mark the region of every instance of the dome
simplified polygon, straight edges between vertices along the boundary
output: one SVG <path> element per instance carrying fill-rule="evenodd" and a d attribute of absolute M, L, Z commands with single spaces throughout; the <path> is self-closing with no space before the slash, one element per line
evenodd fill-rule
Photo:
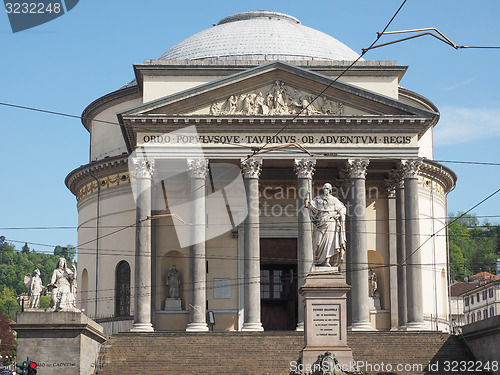
<path fill-rule="evenodd" d="M 177 44 L 161 56 L 159 60 L 294 60 L 345 61 L 354 61 L 360 56 L 351 49 L 331 36 L 317 30 L 305 26 L 296 18 L 285 14 L 274 12 L 257 10 L 232 15 L 223 19 L 215 26 L 198 33 Z"/>

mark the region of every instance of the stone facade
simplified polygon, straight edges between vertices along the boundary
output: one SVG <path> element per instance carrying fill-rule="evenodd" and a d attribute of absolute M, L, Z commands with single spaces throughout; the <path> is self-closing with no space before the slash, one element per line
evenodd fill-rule
<path fill-rule="evenodd" d="M 333 184 L 335 194 L 347 206 L 347 258 L 342 270 L 352 288 L 347 297 L 348 323 L 353 329 L 433 329 L 448 329 L 444 324 L 429 321 L 431 313 L 445 320 L 448 315 L 446 267 L 436 266 L 446 264 L 446 244 L 443 235 L 427 242 L 429 234 L 444 227 L 446 195 L 454 185 L 456 177 L 452 171 L 432 160 L 432 130 L 439 118 L 438 110 L 429 100 L 397 85 L 407 69 L 392 62 L 358 62 L 341 80 L 333 80 L 346 66 L 337 61 L 242 61 L 228 59 L 201 61 L 150 60 L 134 66 L 137 82 L 94 101 L 84 112 L 84 125 L 92 134 L 91 163 L 69 173 L 65 184 L 78 197 L 79 225 L 79 247 L 86 250 L 79 256 L 80 304 L 93 318 L 118 318 L 115 308 L 118 298 L 128 298 L 137 330 L 172 329 L 206 330 L 206 311 L 214 311 L 215 330 L 303 329 L 303 302 L 298 292 L 311 265 L 310 220 L 303 212 L 304 190 L 316 197 L 325 181 Z M 180 290 L 181 310 L 163 310 L 168 294 L 165 277 L 174 263 L 184 279 Z M 133 177 L 128 158 L 139 149 L 155 164 L 151 180 Z M 130 266 L 128 295 L 116 286 L 117 269 L 124 261 Z M 376 309 L 368 291 L 368 268 L 376 273 L 381 307 Z M 216 172 L 222 162 L 243 173 Z M 210 197 L 223 199 L 225 210 L 214 209 Z M 152 196 L 141 195 L 140 210 L 136 204 L 138 191 L 149 190 Z M 185 230 L 190 245 L 183 246 L 179 232 Z M 179 204 L 185 204 L 185 216 L 173 211 Z M 182 129 L 195 126 L 193 135 Z M 435 261 L 436 267 L 419 267 Z M 215 293 L 213 288 L 224 288 L 224 293 Z M 213 236 L 221 222 L 225 227 Z M 236 200 L 242 193 L 246 204 Z M 438 297 L 426 294 L 435 289 Z M 117 121 L 117 126 L 101 121 Z"/>

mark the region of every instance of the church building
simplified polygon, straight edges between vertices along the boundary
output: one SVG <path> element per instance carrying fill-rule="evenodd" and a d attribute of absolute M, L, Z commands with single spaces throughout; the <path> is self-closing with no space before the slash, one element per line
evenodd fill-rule
<path fill-rule="evenodd" d="M 65 183 L 78 200 L 78 306 L 90 317 L 138 332 L 169 330 L 206 331 L 210 329 L 222 331 L 303 330 L 304 306 L 298 291 L 314 262 L 314 227 L 306 204 L 321 193 L 324 183 L 332 184 L 334 195 L 346 206 L 346 254 L 341 269 L 352 288 L 348 294 L 348 327 L 352 330 L 449 330 L 447 250 L 445 233 L 446 199 L 457 179 L 451 170 L 433 160 L 433 130 L 441 115 L 431 100 L 399 85 L 408 68 L 393 61 L 356 61 L 360 55 L 331 36 L 301 24 L 297 18 L 281 13 L 257 10 L 235 14 L 173 46 L 159 58 L 134 65 L 134 81 L 93 101 L 83 112 L 81 121 L 90 134 L 90 162 L 70 172 Z"/>

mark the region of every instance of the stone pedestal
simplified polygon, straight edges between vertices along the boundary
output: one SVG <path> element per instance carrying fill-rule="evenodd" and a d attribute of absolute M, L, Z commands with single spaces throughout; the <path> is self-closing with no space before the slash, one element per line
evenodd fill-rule
<path fill-rule="evenodd" d="M 101 326 L 80 312 L 43 312 L 35 310 L 29 310 L 17 316 L 17 322 L 11 326 L 17 333 L 17 359 L 21 362 L 28 357 L 38 364 L 38 375 L 56 374 L 61 375 L 87 375 L 94 372 L 100 346 L 106 339 Z"/>
<path fill-rule="evenodd" d="M 167 298 L 165 301 L 165 310 L 168 311 L 180 311 L 182 310 L 181 305 L 181 300 L 177 298 Z"/>
<path fill-rule="evenodd" d="M 306 278 L 305 283 L 299 290 L 305 301 L 304 328 L 305 346 L 301 353 L 303 365 L 311 365 L 317 360 L 318 356 L 328 351 L 334 354 L 339 362 L 339 366 L 350 366 L 353 362 L 352 351 L 347 345 L 347 327 L 346 294 L 351 288 L 345 281 L 345 276 L 329 267 L 313 267 L 312 271 Z"/>

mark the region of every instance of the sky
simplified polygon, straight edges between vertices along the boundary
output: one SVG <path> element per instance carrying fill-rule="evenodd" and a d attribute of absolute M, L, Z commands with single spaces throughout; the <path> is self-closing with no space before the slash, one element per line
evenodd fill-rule
<path fill-rule="evenodd" d="M 211 27 L 226 16 L 244 11 L 263 9 L 285 13 L 298 18 L 303 24 L 333 36 L 359 53 L 376 39 L 376 31 L 382 31 L 401 4 L 403 0 L 317 1 L 262 1 L 242 2 L 221 0 L 205 1 L 175 1 L 141 0 L 105 1 L 83 0 L 66 15 L 34 28 L 15 33 L 11 30 L 6 12 L 0 10 L 0 102 L 80 116 L 84 108 L 94 100 L 119 88 L 133 79 L 133 64 L 141 64 L 146 59 L 155 59 L 179 42 L 198 32 Z M 76 199 L 63 183 L 67 174 L 89 160 L 89 134 L 78 119 L 25 110 L 0 105 L 0 233 L 20 249 L 25 242 L 38 251 L 52 252 L 55 245 L 77 244 L 77 218 Z M 419 38 L 372 50 L 363 57 L 367 60 L 393 60 L 410 68 L 399 84 L 430 99 L 440 109 L 441 117 L 435 129 L 435 159 L 445 161 L 500 163 L 500 96 L 498 92 L 500 49 L 455 49 L 430 36 Z M 482 46 L 500 46 L 500 2 L 496 0 L 483 0 L 479 2 L 456 0 L 408 0 L 390 26 L 388 31 L 436 27 L 457 45 Z M 500 188 L 500 166 L 442 162 L 458 175 L 457 187 L 448 195 L 448 212 L 467 211 Z M 500 222 L 500 192 L 471 211 L 495 223 Z M 396 39 L 392 36 L 382 36 L 379 44 Z"/>

